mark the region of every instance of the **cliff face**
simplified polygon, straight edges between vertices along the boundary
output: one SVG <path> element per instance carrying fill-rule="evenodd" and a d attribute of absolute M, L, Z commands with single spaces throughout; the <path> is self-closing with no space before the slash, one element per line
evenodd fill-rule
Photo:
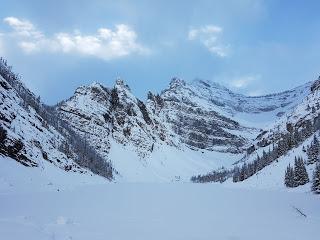
<path fill-rule="evenodd" d="M 88 144 L 95 148 L 104 158 L 109 158 L 108 154 L 111 147 L 111 139 L 120 144 L 125 146 L 129 145 L 133 147 L 138 155 L 143 158 L 148 156 L 153 150 L 154 145 L 163 143 L 171 145 L 173 144 L 166 136 L 166 130 L 162 124 L 150 111 L 143 102 L 135 97 L 130 91 L 129 87 L 121 80 L 117 80 L 113 88 L 108 89 L 99 84 L 95 83 L 89 86 L 78 88 L 73 96 L 68 100 L 58 104 L 57 109 L 62 119 L 69 122 L 73 129 L 87 140 Z"/>
<path fill-rule="evenodd" d="M 164 121 L 168 122 L 182 142 L 193 148 L 206 149 L 212 151 L 219 151 L 235 153 L 241 153 L 254 138 L 258 135 L 260 130 L 277 119 L 298 104 L 309 92 L 309 84 L 302 86 L 291 91 L 259 97 L 248 97 L 234 93 L 219 84 L 201 80 L 196 80 L 192 83 L 188 84 L 182 80 L 174 78 L 171 82 L 169 88 L 163 91 L 160 97 L 163 101 L 164 105 L 158 114 L 164 116 Z"/>

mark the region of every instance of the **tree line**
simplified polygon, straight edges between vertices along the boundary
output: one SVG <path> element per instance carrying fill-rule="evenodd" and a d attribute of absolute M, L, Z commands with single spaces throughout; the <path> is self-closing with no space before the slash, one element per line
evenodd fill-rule
<path fill-rule="evenodd" d="M 215 182 L 219 182 L 221 183 L 225 181 L 230 177 L 232 176 L 233 172 L 232 170 L 228 170 L 223 168 L 221 170 L 213 171 L 207 174 L 203 175 L 192 176 L 191 179 L 192 182 L 197 183 Z"/>
<path fill-rule="evenodd" d="M 268 153 L 264 149 L 261 156 L 257 155 L 256 159 L 252 162 L 248 163 L 244 163 L 241 167 L 237 166 L 234 168 L 233 181 L 236 182 L 242 181 L 250 177 L 256 173 L 272 163 L 292 149 L 299 146 L 302 142 L 308 138 L 315 132 L 319 129 L 319 125 L 315 120 L 313 124 L 311 120 L 306 120 L 300 128 L 296 127 L 294 130 L 293 127 L 287 127 L 289 131 L 285 133 L 281 133 L 277 143 L 274 142 L 271 149 L 270 143 Z M 315 152 L 314 147 L 309 150 Z"/>

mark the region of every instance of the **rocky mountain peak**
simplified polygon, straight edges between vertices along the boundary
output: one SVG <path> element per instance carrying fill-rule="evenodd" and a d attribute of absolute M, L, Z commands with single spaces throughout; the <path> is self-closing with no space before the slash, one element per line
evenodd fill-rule
<path fill-rule="evenodd" d="M 226 87 L 222 85 L 217 82 L 209 81 L 211 80 L 199 79 L 195 79 L 189 84 L 191 85 L 198 88 L 206 89 L 217 90 L 225 92 L 227 94 L 231 93 L 231 90 L 230 90 Z"/>
<path fill-rule="evenodd" d="M 117 78 L 115 82 L 115 83 L 114 87 L 119 90 L 126 90 L 130 92 L 131 91 L 130 87 L 126 84 L 124 80 L 120 78 Z"/>
<path fill-rule="evenodd" d="M 105 87 L 100 83 L 95 81 L 93 82 L 89 85 L 88 84 L 88 88 L 99 88 L 104 89 Z"/>
<path fill-rule="evenodd" d="M 187 85 L 185 84 L 187 83 L 183 80 L 177 77 L 173 77 L 171 81 L 169 87 L 170 85 L 170 89 L 178 88 L 179 87 Z"/>
<path fill-rule="evenodd" d="M 315 91 L 320 89 L 320 77 L 319 75 L 318 79 L 313 82 L 311 86 L 311 91 L 314 92 L 315 92 Z"/>
<path fill-rule="evenodd" d="M 106 88 L 101 84 L 97 82 L 92 82 L 91 84 L 87 85 L 83 85 L 79 87 L 75 90 L 75 94 L 85 95 L 92 91 L 106 91 Z"/>
<path fill-rule="evenodd" d="M 124 80 L 120 78 L 117 78 L 115 82 L 116 85 L 120 86 L 124 86 L 125 84 Z"/>

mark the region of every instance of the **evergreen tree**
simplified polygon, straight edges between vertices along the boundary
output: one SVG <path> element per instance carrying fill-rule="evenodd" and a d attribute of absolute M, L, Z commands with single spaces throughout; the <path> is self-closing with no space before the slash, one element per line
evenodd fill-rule
<path fill-rule="evenodd" d="M 264 166 L 263 165 L 262 160 L 258 154 L 257 156 L 257 160 L 256 158 L 257 164 L 256 163 L 257 167 L 257 171 L 261 171 L 259 170 L 263 169 Z"/>
<path fill-rule="evenodd" d="M 245 162 L 244 165 L 242 167 L 240 171 L 240 181 L 242 181 L 246 179 L 247 177 L 247 165 Z"/>
<path fill-rule="evenodd" d="M 110 104 L 111 102 L 110 109 L 111 111 L 115 109 L 119 106 L 119 98 L 118 93 L 116 88 L 114 87 L 111 91 L 111 97 Z"/>
<path fill-rule="evenodd" d="M 305 125 L 304 134 L 305 138 L 306 138 L 312 135 L 313 131 L 314 133 L 313 124 L 312 125 L 311 120 L 307 120 Z"/>
<path fill-rule="evenodd" d="M 233 176 L 233 182 L 239 182 L 240 180 L 240 168 L 237 166 L 235 167 L 233 173 L 234 171 Z"/>
<path fill-rule="evenodd" d="M 1 125 L 0 127 L 0 145 L 2 145 L 7 137 L 7 132 Z"/>
<path fill-rule="evenodd" d="M 294 178 L 294 170 L 290 165 L 290 163 L 285 173 L 285 186 L 287 187 L 291 187 L 289 188 L 295 187 Z"/>
<path fill-rule="evenodd" d="M 308 173 L 307 173 L 303 159 L 300 157 L 299 157 L 295 159 L 294 174 L 294 180 L 295 186 L 304 185 L 309 181 Z"/>
<path fill-rule="evenodd" d="M 302 140 L 301 137 L 301 135 L 297 128 L 296 128 L 293 134 L 293 139 L 295 147 L 297 147 Z"/>
<path fill-rule="evenodd" d="M 311 189 L 314 193 L 319 194 L 320 194 L 320 164 L 317 164 L 315 170 L 313 174 L 312 185 Z"/>
<path fill-rule="evenodd" d="M 277 149 L 277 158 L 283 156 L 286 152 L 284 141 L 281 139 L 278 144 Z"/>
<path fill-rule="evenodd" d="M 308 164 L 312 164 L 318 161 L 318 159 L 320 152 L 320 144 L 318 139 L 315 135 L 314 138 L 312 142 L 307 151 L 308 159 Z"/>

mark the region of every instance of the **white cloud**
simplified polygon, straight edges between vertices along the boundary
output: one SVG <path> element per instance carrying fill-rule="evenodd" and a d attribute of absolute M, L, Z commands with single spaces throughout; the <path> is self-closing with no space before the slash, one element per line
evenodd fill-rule
<path fill-rule="evenodd" d="M 248 86 L 254 82 L 255 82 L 261 78 L 261 75 L 246 75 L 248 76 L 243 76 L 232 79 L 229 85 L 233 88 L 240 89 L 244 89 L 248 87 Z"/>
<path fill-rule="evenodd" d="M 4 19 L 7 24 L 12 27 L 14 36 L 15 36 L 18 42 L 18 46 L 26 53 L 33 53 L 43 51 L 69 53 L 87 55 L 97 57 L 105 60 L 109 60 L 126 56 L 133 54 L 147 54 L 151 51 L 137 42 L 137 34 L 133 29 L 126 25 L 122 24 L 116 25 L 114 30 L 106 28 L 99 28 L 96 33 L 92 35 L 87 35 L 81 34 L 81 32 L 77 30 L 72 33 L 63 33 L 63 32 L 54 34 L 53 37 L 48 37 L 40 31 L 29 21 L 20 19 L 13 17 L 9 17 Z"/>
<path fill-rule="evenodd" d="M 188 39 L 194 41 L 194 40 L 199 41 L 212 53 L 220 57 L 226 57 L 229 53 L 230 47 L 227 45 L 221 44 L 220 40 L 219 39 L 223 31 L 221 27 L 213 25 L 208 25 L 198 28 L 191 28 L 189 31 L 188 35 Z"/>
<path fill-rule="evenodd" d="M 22 41 L 23 42 L 19 42 L 18 46 L 19 44 L 20 47 L 21 48 L 27 53 L 30 53 L 35 52 L 40 49 L 37 48 L 37 44 L 33 42 L 26 42 Z"/>
<path fill-rule="evenodd" d="M 20 35 L 26 37 L 38 38 L 42 38 L 43 36 L 41 32 L 37 30 L 33 24 L 27 20 L 23 20 L 13 17 L 8 17 L 4 19 L 4 22 L 8 24 L 11 28 L 12 27 L 15 32 Z"/>

